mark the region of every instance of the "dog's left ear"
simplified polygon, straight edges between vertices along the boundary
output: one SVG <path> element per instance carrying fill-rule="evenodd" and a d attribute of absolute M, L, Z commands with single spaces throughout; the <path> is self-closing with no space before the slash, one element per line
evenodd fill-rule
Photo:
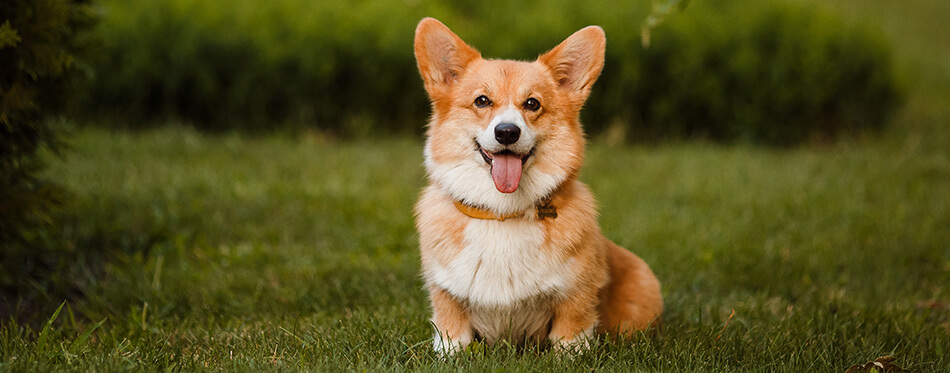
<path fill-rule="evenodd" d="M 550 51 L 540 56 L 537 60 L 549 68 L 560 88 L 566 91 L 573 102 L 578 105 L 583 104 L 590 92 L 592 86 L 603 69 L 606 40 L 604 30 L 597 26 L 589 26 L 576 32 Z"/>

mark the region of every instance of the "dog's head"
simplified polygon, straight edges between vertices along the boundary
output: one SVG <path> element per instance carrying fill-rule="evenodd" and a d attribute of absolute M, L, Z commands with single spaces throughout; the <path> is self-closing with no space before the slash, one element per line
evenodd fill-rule
<path fill-rule="evenodd" d="M 439 21 L 428 17 L 419 23 L 415 36 L 415 57 L 427 91 L 432 101 L 433 115 L 429 125 L 425 154 L 427 169 L 431 180 L 455 199 L 503 213 L 523 211 L 554 191 L 562 182 L 576 176 L 583 158 L 584 138 L 579 121 L 579 112 L 603 66 L 606 39 L 603 30 L 596 26 L 589 26 L 575 33 L 553 49 L 532 62 L 483 59 L 478 51 L 468 45 Z"/>

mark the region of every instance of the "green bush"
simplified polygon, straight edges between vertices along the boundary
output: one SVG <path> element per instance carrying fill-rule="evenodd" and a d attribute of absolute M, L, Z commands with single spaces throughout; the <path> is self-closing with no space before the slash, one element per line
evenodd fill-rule
<path fill-rule="evenodd" d="M 91 90 L 90 117 L 132 127 L 182 120 L 200 128 L 265 130 L 290 126 L 309 126 L 340 135 L 359 135 L 377 131 L 387 133 L 420 133 L 429 111 L 411 50 L 414 24 L 424 16 L 436 16 L 489 57 L 531 59 L 586 24 L 602 24 L 608 35 L 607 64 L 583 115 L 589 133 L 595 135 L 607 129 L 630 140 L 700 137 L 729 142 L 740 141 L 771 144 L 792 144 L 882 126 L 898 102 L 886 44 L 876 31 L 846 23 L 821 9 L 772 1 L 758 2 L 747 0 L 696 2 L 655 31 L 651 48 L 641 47 L 639 27 L 648 12 L 649 3 L 623 4 L 601 0 L 487 4 L 483 2 L 398 2 L 367 0 L 351 3 L 280 0 L 270 2 L 171 0 L 158 2 L 103 0 L 104 19 L 97 33 L 104 46 L 96 65 L 97 79 Z"/>
<path fill-rule="evenodd" d="M 674 15 L 668 24 L 656 31 L 649 49 L 636 48 L 637 40 L 626 39 L 614 44 L 615 49 L 628 53 L 609 60 L 603 78 L 595 88 L 604 102 L 590 102 L 590 123 L 632 123 L 628 136 L 633 139 L 678 138 L 700 137 L 725 142 L 747 142 L 775 145 L 787 145 L 808 141 L 833 139 L 840 134 L 881 128 L 900 102 L 891 65 L 890 50 L 879 32 L 865 27 L 842 23 L 840 19 L 817 9 L 782 3 L 732 4 L 718 8 L 703 4 L 692 5 L 682 16 Z"/>
<path fill-rule="evenodd" d="M 37 245 L 47 237 L 44 229 L 51 221 L 54 209 L 65 201 L 65 192 L 58 186 L 40 177 L 42 166 L 39 153 L 42 149 L 58 150 L 60 141 L 56 124 L 56 117 L 66 112 L 75 91 L 77 80 L 83 75 L 76 55 L 83 45 L 79 32 L 92 25 L 87 2 L 82 0 L 4 0 L 0 5 L 0 104 L 0 294 L 19 284 L 29 284 L 31 269 L 45 264 L 36 262 Z"/>
<path fill-rule="evenodd" d="M 247 0 L 217 1 L 171 0 L 167 1 L 103 1 L 103 20 L 97 34 L 103 42 L 103 50 L 96 64 L 97 78 L 92 90 L 92 117 L 110 119 L 133 127 L 171 120 L 183 120 L 205 129 L 239 129 L 264 130 L 298 124 L 314 125 L 323 130 L 353 133 L 346 127 L 358 124 L 385 127 L 397 131 L 424 116 L 427 109 L 424 93 L 420 90 L 411 52 L 412 29 L 410 24 L 415 17 L 383 1 L 367 2 L 359 7 L 346 3 L 294 0 L 263 2 Z"/>

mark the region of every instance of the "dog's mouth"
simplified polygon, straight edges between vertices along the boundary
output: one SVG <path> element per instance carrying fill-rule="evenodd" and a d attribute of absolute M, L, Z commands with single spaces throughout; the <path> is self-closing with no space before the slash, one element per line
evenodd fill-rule
<path fill-rule="evenodd" d="M 533 149 L 525 154 L 519 154 L 507 149 L 501 151 L 496 153 L 490 153 L 480 146 L 476 140 L 477 148 L 484 161 L 490 166 L 491 173 L 493 181 L 497 190 L 502 193 L 512 193 L 516 191 L 520 183 L 524 165 L 533 153 Z"/>

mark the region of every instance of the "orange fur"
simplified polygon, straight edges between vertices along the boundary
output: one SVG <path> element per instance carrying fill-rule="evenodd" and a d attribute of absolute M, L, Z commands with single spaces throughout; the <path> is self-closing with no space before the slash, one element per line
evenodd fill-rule
<path fill-rule="evenodd" d="M 433 306 L 433 321 L 440 335 L 463 347 L 471 337 L 480 335 L 490 342 L 506 336 L 498 326 L 508 320 L 524 341 L 544 334 L 558 346 L 571 345 L 592 332 L 629 334 L 646 328 L 658 321 L 663 308 L 659 282 L 642 259 L 604 238 L 598 225 L 594 198 L 586 186 L 577 180 L 584 154 L 584 135 L 578 118 L 580 110 L 602 68 L 606 37 L 596 25 L 582 29 L 533 62 L 486 60 L 441 23 L 429 17 L 421 21 L 416 31 L 415 54 L 421 75 L 432 101 L 433 115 L 427 131 L 426 160 L 430 185 L 424 189 L 416 208 L 422 266 Z M 502 193 L 491 187 L 491 162 L 482 159 L 480 138 L 494 118 L 510 118 L 514 109 L 533 142 L 530 154 L 524 156 L 521 188 L 513 192 Z M 503 215 L 524 212 L 523 217 L 494 221 L 478 220 L 464 214 L 455 207 L 456 200 Z M 538 218 L 534 205 L 546 196 L 557 209 L 557 218 Z M 529 97 L 541 102 L 540 110 L 529 110 L 524 104 Z M 472 105 L 478 96 L 490 97 L 492 105 Z"/>
<path fill-rule="evenodd" d="M 634 254 L 620 247 L 606 239 L 602 240 L 608 248 L 608 264 L 611 278 L 607 286 L 601 289 L 599 311 L 602 319 L 597 331 L 604 333 L 616 333 L 622 335 L 627 335 L 638 330 L 643 330 L 652 325 L 659 325 L 662 309 L 662 299 L 660 293 L 660 284 L 644 261 Z"/>
<path fill-rule="evenodd" d="M 440 334 L 445 338 L 471 338 L 472 332 L 469 317 L 464 305 L 458 300 L 454 298 L 446 291 L 437 287 L 431 286 L 429 290 L 433 311 L 433 322 L 438 325 Z"/>

